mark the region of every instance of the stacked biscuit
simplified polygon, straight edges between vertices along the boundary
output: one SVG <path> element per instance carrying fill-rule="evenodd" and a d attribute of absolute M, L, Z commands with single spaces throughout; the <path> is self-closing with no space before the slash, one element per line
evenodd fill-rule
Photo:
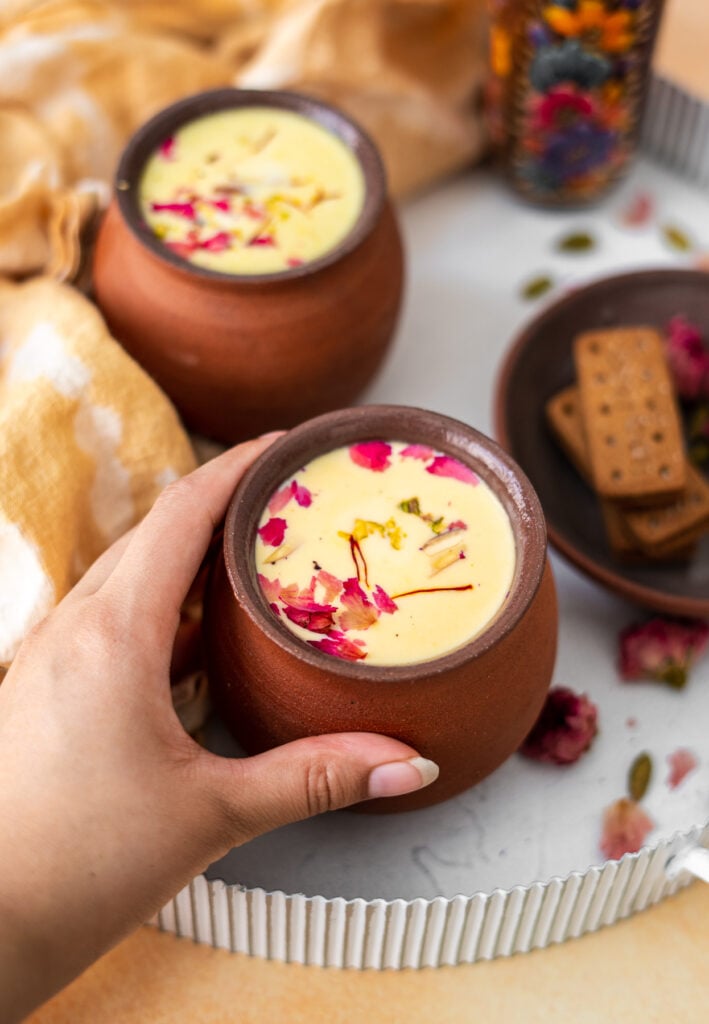
<path fill-rule="evenodd" d="M 689 557 L 702 534 L 709 529 L 709 484 L 686 458 L 679 410 L 659 333 L 648 326 L 589 331 L 574 339 L 574 357 L 578 382 L 553 396 L 546 404 L 547 420 L 557 440 L 579 472 L 599 496 L 610 548 L 623 560 L 663 560 Z"/>

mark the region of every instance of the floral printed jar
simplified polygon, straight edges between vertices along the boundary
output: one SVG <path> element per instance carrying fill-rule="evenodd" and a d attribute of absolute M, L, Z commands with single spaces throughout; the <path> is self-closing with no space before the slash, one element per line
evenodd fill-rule
<path fill-rule="evenodd" d="M 578 206 L 599 198 L 621 176 L 636 148 L 652 54 L 664 0 L 490 0 L 490 73 L 487 101 L 490 134 L 516 190 L 531 201 L 552 205 Z"/>

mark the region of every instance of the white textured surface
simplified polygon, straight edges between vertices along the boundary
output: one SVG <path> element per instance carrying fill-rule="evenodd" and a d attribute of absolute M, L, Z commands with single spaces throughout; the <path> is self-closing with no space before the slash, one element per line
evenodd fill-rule
<path fill-rule="evenodd" d="M 213 899 L 219 927 L 213 939 L 237 950 L 295 960 L 357 967 L 410 966 L 468 961 L 534 948 L 591 930 L 652 903 L 686 880 L 686 873 L 669 882 L 664 871 L 668 857 L 687 843 L 673 834 L 702 825 L 709 817 L 709 758 L 705 733 L 709 714 L 709 658 L 698 666 L 683 694 L 650 684 L 621 684 L 615 668 L 617 630 L 639 614 L 555 559 L 561 611 L 560 646 L 555 682 L 589 693 L 600 707 L 600 734 L 590 753 L 569 769 L 538 765 L 515 756 L 483 784 L 440 806 L 407 815 L 370 817 L 344 812 L 286 828 L 230 853 L 209 874 L 243 886 L 355 901 L 289 900 L 214 884 Z M 618 213 L 638 187 L 652 190 L 660 203 L 658 223 L 670 222 L 686 229 L 709 249 L 709 201 L 699 192 L 656 167 L 643 163 L 600 212 L 550 215 L 516 203 L 502 185 L 484 173 L 467 176 L 408 206 L 403 217 L 410 267 L 406 306 L 395 349 L 367 399 L 422 405 L 452 415 L 490 433 L 494 377 L 504 351 L 521 324 L 540 307 L 519 299 L 520 284 L 544 270 L 565 287 L 601 273 L 650 266 L 681 265 L 681 259 L 663 247 L 657 226 L 627 232 L 617 227 Z M 644 806 L 658 825 L 648 841 L 656 849 L 605 867 L 598 845 L 603 807 L 624 794 L 629 764 L 641 749 L 651 752 L 656 772 Z M 703 763 L 675 792 L 667 787 L 667 755 L 680 745 L 694 750 Z M 571 229 L 591 229 L 600 245 L 589 255 L 563 256 L 553 252 L 554 241 Z M 286 914 L 285 933 L 264 927 L 269 914 Z M 177 915 L 183 935 L 195 929 L 183 915 L 183 902 Z M 162 925 L 172 929 L 174 908 L 163 912 Z M 227 750 L 230 741 L 215 734 L 214 746 Z"/>

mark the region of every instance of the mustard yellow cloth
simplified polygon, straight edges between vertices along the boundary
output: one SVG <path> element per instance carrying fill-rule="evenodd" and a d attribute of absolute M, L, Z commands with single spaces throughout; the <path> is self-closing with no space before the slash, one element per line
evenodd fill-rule
<path fill-rule="evenodd" d="M 337 103 L 361 121 L 381 146 L 395 195 L 407 193 L 464 164 L 481 150 L 481 130 L 475 100 L 484 72 L 484 0 L 4 0 L 0 5 L 0 276 L 20 278 L 43 272 L 60 280 L 86 280 L 84 251 L 98 213 L 106 205 L 109 184 L 120 152 L 130 134 L 153 113 L 182 96 L 221 85 L 299 89 Z"/>
<path fill-rule="evenodd" d="M 98 311 L 75 289 L 48 279 L 38 278 L 23 284 L 0 283 L 0 667 L 9 665 L 25 633 L 61 599 L 93 561 L 110 544 L 146 513 L 163 487 L 196 465 L 191 445 L 167 397 L 110 336 Z"/>

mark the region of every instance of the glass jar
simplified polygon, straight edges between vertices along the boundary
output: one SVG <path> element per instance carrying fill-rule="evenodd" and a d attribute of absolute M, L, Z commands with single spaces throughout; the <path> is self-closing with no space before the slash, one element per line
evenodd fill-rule
<path fill-rule="evenodd" d="M 487 95 L 488 123 L 492 141 L 516 190 L 527 199 L 544 205 L 579 206 L 600 198 L 625 170 L 636 148 L 648 82 L 651 59 L 664 0 L 490 0 L 490 70 Z"/>

